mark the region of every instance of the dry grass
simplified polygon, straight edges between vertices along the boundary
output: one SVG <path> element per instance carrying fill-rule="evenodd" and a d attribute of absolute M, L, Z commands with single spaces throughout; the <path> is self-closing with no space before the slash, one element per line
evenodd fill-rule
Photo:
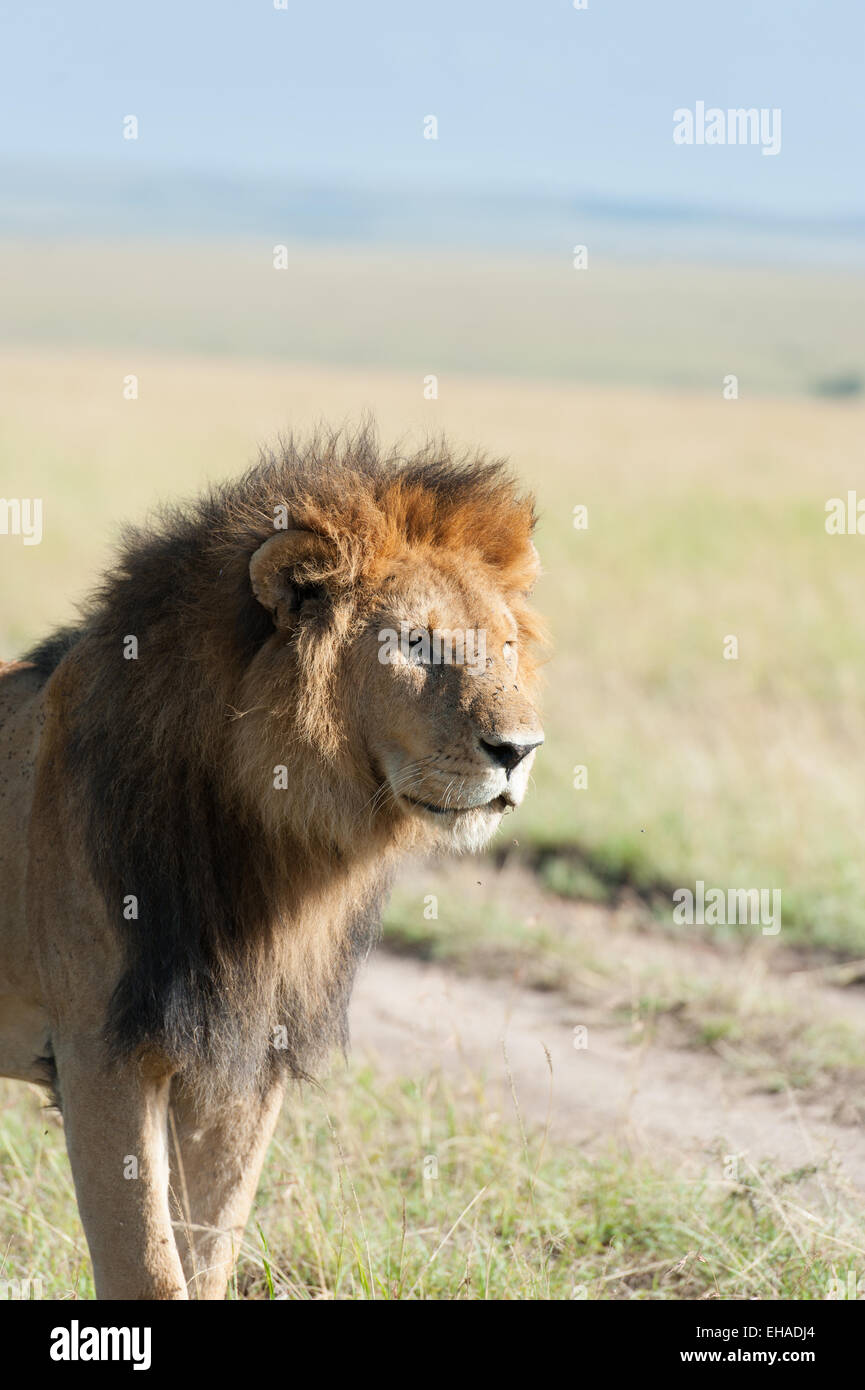
<path fill-rule="evenodd" d="M 383 370 L 408 368 L 417 376 L 437 372 L 445 383 L 462 373 L 504 374 L 521 379 L 643 384 L 655 387 L 718 390 L 727 373 L 738 374 L 743 395 L 812 392 L 833 381 L 865 382 L 865 278 L 861 274 L 802 269 L 652 262 L 650 244 L 642 263 L 612 262 L 592 251 L 589 271 L 574 271 L 569 244 L 548 257 L 413 247 L 290 245 L 286 270 L 274 271 L 271 250 L 281 233 L 239 240 L 106 240 L 3 241 L 6 277 L 0 345 L 65 348 L 72 355 L 89 346 L 125 360 L 124 372 L 148 354 L 200 354 L 225 358 L 361 364 Z"/>

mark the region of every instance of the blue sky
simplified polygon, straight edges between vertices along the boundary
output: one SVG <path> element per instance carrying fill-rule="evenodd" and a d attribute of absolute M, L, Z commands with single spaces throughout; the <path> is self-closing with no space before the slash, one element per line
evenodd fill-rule
<path fill-rule="evenodd" d="M 865 110 L 865 8 L 859 0 L 724 0 L 590 0 L 587 11 L 575 11 L 571 0 L 435 0 L 367 0 L 363 3 L 289 0 L 287 11 L 275 11 L 272 0 L 157 0 L 44 3 L 28 0 L 2 19 L 0 159 L 97 164 L 138 161 L 152 168 L 253 175 L 365 187 L 540 191 L 815 216 L 862 214 L 864 206 L 861 147 Z M 781 107 L 783 136 L 781 154 L 764 158 L 758 148 L 674 146 L 672 111 L 699 101 L 718 106 Z M 132 112 L 140 119 L 139 141 L 121 140 L 121 119 Z M 438 117 L 439 141 L 422 139 L 423 116 Z"/>

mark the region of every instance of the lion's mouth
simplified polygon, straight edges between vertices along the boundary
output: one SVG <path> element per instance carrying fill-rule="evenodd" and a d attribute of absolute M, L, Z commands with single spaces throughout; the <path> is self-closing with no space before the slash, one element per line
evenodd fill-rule
<path fill-rule="evenodd" d="M 435 815 L 446 816 L 455 816 L 479 810 L 489 810 L 502 813 L 514 804 L 506 795 L 500 795 L 485 803 L 463 807 L 444 807 L 414 799 L 404 794 L 403 799 L 407 801 L 412 805 Z"/>

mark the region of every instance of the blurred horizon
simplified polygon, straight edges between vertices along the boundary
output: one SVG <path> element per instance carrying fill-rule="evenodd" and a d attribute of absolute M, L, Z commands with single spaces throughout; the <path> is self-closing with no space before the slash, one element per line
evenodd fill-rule
<path fill-rule="evenodd" d="M 577 243 L 608 259 L 727 264 L 770 264 L 859 271 L 865 266 L 865 211 L 828 216 L 774 213 L 707 202 L 617 197 L 595 193 L 545 193 L 534 190 L 401 187 L 395 182 L 368 183 L 174 169 L 144 164 L 132 169 L 117 160 L 61 163 L 43 158 L 32 161 L 0 157 L 0 179 L 5 193 L 0 211 L 0 235 L 98 239 L 107 237 L 228 239 L 255 235 L 275 243 L 415 246 L 419 248 L 512 250 L 555 257 L 569 263 Z"/>

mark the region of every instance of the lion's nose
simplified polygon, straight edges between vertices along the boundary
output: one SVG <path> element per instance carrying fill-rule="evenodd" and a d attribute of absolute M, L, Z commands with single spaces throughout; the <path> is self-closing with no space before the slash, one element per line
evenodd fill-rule
<path fill-rule="evenodd" d="M 508 776 L 519 763 L 531 752 L 543 743 L 543 737 L 535 738 L 531 741 L 519 742 L 500 738 L 494 734 L 479 740 L 481 747 L 496 764 L 504 768 Z"/>

